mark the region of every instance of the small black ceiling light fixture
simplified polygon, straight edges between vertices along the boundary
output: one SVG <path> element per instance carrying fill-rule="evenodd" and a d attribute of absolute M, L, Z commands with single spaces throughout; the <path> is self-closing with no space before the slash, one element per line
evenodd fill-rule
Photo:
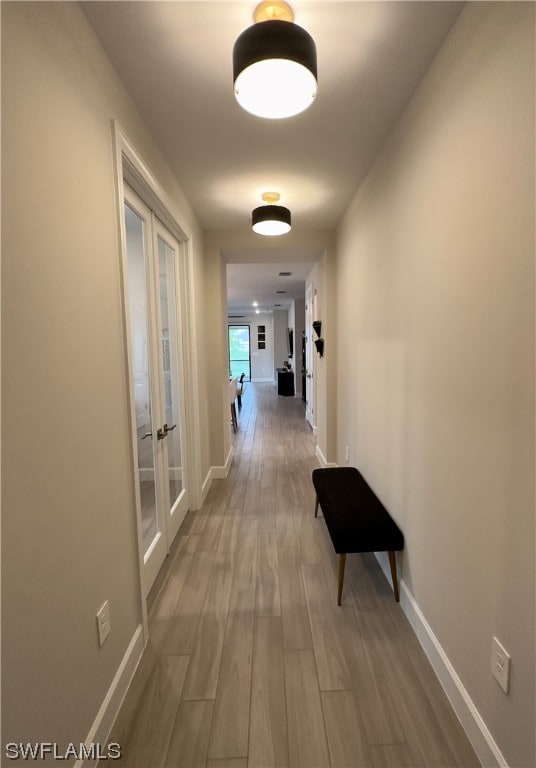
<path fill-rule="evenodd" d="M 252 228 L 255 233 L 267 236 L 276 236 L 285 234 L 289 232 L 291 228 L 291 214 L 289 209 L 283 206 L 273 204 L 280 200 L 280 194 L 276 192 L 266 192 L 262 194 L 262 198 L 267 204 L 255 208 L 252 212 Z"/>
<path fill-rule="evenodd" d="M 307 109 L 316 97 L 317 89 L 317 62 L 315 42 L 308 32 L 294 22 L 294 15 L 290 6 L 282 0 L 266 0 L 258 5 L 254 14 L 255 23 L 244 31 L 236 40 L 233 50 L 233 76 L 235 97 L 241 107 L 252 114 L 269 119 L 279 119 L 293 116 Z"/>

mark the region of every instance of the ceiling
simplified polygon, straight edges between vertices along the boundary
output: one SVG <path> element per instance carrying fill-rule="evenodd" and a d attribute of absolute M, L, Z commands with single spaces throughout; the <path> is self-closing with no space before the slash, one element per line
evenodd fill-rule
<path fill-rule="evenodd" d="M 261 193 L 270 189 L 281 193 L 281 204 L 291 209 L 294 230 L 332 230 L 337 226 L 372 162 L 451 27 L 463 4 L 458 2 L 360 2 L 329 0 L 293 0 L 295 22 L 305 28 L 315 40 L 318 58 L 318 95 L 312 106 L 302 114 L 283 120 L 263 120 L 243 111 L 235 101 L 232 88 L 232 49 L 237 36 L 252 23 L 256 0 L 122 1 L 84 2 L 81 6 L 192 206 L 204 230 L 249 230 L 251 210 L 262 202 Z M 231 273 L 229 306 L 234 309 L 252 302 L 252 293 L 273 293 L 273 285 L 263 285 L 264 274 L 243 264 Z M 285 236 L 278 238 L 278 261 L 293 262 L 296 257 L 285 247 Z"/>
<path fill-rule="evenodd" d="M 296 262 L 286 262 L 227 264 L 228 305 L 233 313 L 250 314 L 256 311 L 260 313 L 288 309 L 293 300 L 303 299 L 305 292 L 305 281 L 313 265 L 312 261 Z"/>

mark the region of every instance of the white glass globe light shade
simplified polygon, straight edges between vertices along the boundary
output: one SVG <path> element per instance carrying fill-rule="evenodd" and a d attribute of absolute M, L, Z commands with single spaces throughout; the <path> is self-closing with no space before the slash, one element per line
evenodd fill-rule
<path fill-rule="evenodd" d="M 240 106 L 247 111 L 262 118 L 281 119 L 296 115 L 308 108 L 313 102 L 317 92 L 317 83 L 313 74 L 307 67 L 288 59 L 266 59 L 250 65 L 238 75 L 234 87 L 235 96 Z"/>

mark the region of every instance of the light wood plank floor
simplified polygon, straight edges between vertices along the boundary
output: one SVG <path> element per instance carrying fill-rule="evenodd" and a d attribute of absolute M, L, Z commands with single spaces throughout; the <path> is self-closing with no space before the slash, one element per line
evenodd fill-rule
<path fill-rule="evenodd" d="M 314 438 L 305 421 L 302 401 L 277 395 L 274 385 L 247 385 L 234 442 L 234 458 L 228 479 L 214 481 L 203 509 L 189 513 L 149 598 L 150 640 L 109 739 L 122 745 L 122 764 L 129 768 L 172 767 L 242 768 L 325 767 L 416 768 L 422 766 L 471 768 L 479 764 L 373 554 L 348 556 L 342 606 L 336 604 L 337 560 L 321 515 L 315 520 L 311 472 L 317 465 Z"/>

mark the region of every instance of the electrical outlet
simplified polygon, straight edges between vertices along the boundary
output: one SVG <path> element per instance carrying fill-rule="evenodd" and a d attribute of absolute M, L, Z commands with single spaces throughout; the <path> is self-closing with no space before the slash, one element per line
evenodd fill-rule
<path fill-rule="evenodd" d="M 505 693 L 508 693 L 510 673 L 510 656 L 495 636 L 492 640 L 491 669 L 492 673 Z"/>
<path fill-rule="evenodd" d="M 346 446 L 345 449 L 345 460 L 348 464 L 349 460 L 349 446 Z"/>
<path fill-rule="evenodd" d="M 101 607 L 97 614 L 97 622 L 99 641 L 101 647 L 111 631 L 111 623 L 109 602 L 107 600 Z"/>

